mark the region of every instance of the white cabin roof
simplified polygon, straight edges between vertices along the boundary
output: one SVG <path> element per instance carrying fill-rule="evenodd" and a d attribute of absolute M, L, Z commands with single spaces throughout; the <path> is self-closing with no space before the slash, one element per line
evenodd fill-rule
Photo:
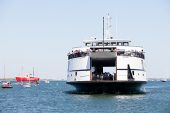
<path fill-rule="evenodd" d="M 110 46 L 128 46 L 131 44 L 128 44 L 132 41 L 128 40 L 116 39 L 104 39 L 104 46 L 107 46 L 107 47 Z M 99 47 L 103 46 L 103 39 L 96 39 L 96 38 L 92 40 L 86 40 L 82 42 L 86 45 L 84 46 L 91 47 L 95 47 L 93 46 L 98 47 Z"/>
<path fill-rule="evenodd" d="M 132 42 L 130 40 L 116 39 L 104 39 L 104 42 Z M 83 43 L 87 43 L 98 42 L 103 42 L 103 39 L 94 39 L 92 40 L 84 40 Z"/>

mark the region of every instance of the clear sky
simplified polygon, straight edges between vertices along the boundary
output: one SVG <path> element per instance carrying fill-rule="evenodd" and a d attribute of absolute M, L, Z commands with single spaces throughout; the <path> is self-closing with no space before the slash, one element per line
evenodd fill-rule
<path fill-rule="evenodd" d="M 4 71 L 4 63 L 6 68 L 6 77 L 14 77 L 21 73 L 21 67 L 23 67 L 23 73 L 31 73 L 34 66 L 35 70 L 35 74 L 41 78 L 60 79 L 66 79 L 67 73 L 67 54 L 72 47 L 81 46 L 83 40 L 88 39 L 92 36 L 98 38 L 102 38 L 102 17 L 109 13 L 112 18 L 113 33 L 115 36 L 115 21 L 117 16 L 117 34 L 118 38 L 132 40 L 133 44 L 145 47 L 146 57 L 146 65 L 147 77 L 170 77 L 170 51 L 169 53 L 170 45 L 170 0 L 59 0 L 0 0 L 0 78 L 3 77 Z"/>

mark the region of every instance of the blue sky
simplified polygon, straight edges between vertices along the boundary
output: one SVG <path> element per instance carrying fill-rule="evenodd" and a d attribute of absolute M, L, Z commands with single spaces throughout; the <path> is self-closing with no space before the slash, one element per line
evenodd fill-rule
<path fill-rule="evenodd" d="M 31 73 L 34 66 L 36 75 L 42 78 L 59 79 L 65 79 L 67 74 L 67 53 L 72 47 L 81 46 L 83 40 L 88 39 L 92 36 L 98 38 L 102 38 L 102 17 L 109 13 L 112 18 L 112 32 L 115 36 L 115 21 L 117 16 L 117 34 L 118 38 L 132 40 L 133 44 L 143 46 L 146 52 L 146 65 L 147 77 L 170 77 L 170 53 L 168 50 L 170 47 L 170 4 L 169 0 L 142 0 L 138 1 L 134 0 L 130 0 L 126 1 L 122 0 L 87 0 L 83 1 L 75 0 L 60 0 L 62 1 L 54 0 L 1 0 L 0 3 L 0 76 L 3 77 L 3 68 L 5 63 L 7 77 L 14 77 L 21 73 L 21 67 L 23 67 L 23 73 Z"/>

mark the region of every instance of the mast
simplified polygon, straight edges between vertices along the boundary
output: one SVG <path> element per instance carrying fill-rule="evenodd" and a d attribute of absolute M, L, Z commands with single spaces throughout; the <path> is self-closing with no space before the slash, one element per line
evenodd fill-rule
<path fill-rule="evenodd" d="M 115 36 L 117 39 L 118 34 L 117 25 L 117 17 L 116 15 L 115 24 L 115 28 L 116 26 L 115 31 Z"/>
<path fill-rule="evenodd" d="M 34 66 L 33 68 L 33 78 L 34 76 Z"/>
<path fill-rule="evenodd" d="M 4 79 L 5 81 L 5 76 L 6 72 L 5 67 L 5 63 L 4 66 Z"/>
<path fill-rule="evenodd" d="M 23 74 L 24 67 L 22 66 L 21 66 L 21 77 Z"/>
<path fill-rule="evenodd" d="M 112 39 L 111 27 L 112 29 L 111 20 L 112 19 L 109 14 L 108 12 L 107 16 L 106 21 L 107 19 L 106 24 L 106 36 L 104 36 L 108 39 Z"/>
<path fill-rule="evenodd" d="M 104 50 L 104 16 L 103 18 L 103 52 Z"/>

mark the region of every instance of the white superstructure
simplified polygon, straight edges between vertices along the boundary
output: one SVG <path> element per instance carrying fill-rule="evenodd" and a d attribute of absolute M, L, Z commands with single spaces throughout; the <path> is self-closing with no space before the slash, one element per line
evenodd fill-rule
<path fill-rule="evenodd" d="M 133 46 L 129 46 L 131 41 L 127 40 L 105 39 L 104 42 L 104 46 L 103 44 L 103 40 L 99 40 L 95 39 L 93 40 L 88 40 L 84 41 L 84 47 L 77 48 L 73 48 L 71 52 L 68 55 L 68 71 L 67 80 L 68 82 L 81 81 L 94 81 L 98 80 L 117 81 L 127 81 L 131 80 L 136 81 L 146 81 L 145 62 L 145 60 L 144 51 L 142 47 Z M 108 72 L 105 72 L 104 69 L 108 67 L 112 69 Z"/>

